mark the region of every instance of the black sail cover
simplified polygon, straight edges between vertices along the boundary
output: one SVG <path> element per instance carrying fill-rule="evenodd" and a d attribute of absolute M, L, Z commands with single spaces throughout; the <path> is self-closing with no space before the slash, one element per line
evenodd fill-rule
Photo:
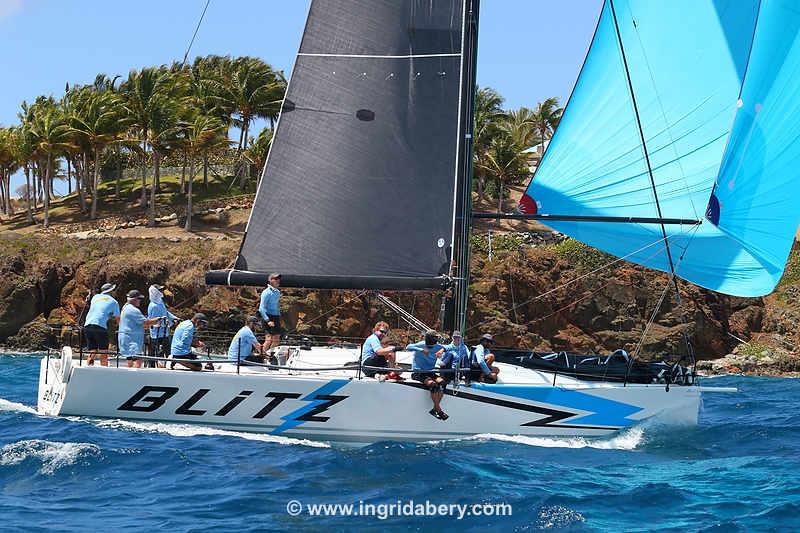
<path fill-rule="evenodd" d="M 417 289 L 440 288 L 451 263 L 456 188 L 460 130 L 460 110 L 464 81 L 461 76 L 465 13 L 463 0 L 313 0 L 271 149 L 234 271 L 208 274 L 209 283 L 261 285 L 269 272 L 281 272 L 284 286 L 319 288 Z"/>

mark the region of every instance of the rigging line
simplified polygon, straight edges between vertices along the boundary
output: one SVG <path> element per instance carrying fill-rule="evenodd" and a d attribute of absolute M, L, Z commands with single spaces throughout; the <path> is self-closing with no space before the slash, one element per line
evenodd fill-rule
<path fill-rule="evenodd" d="M 570 303 L 559 308 L 547 315 L 530 320 L 522 324 L 527 328 L 534 324 L 551 317 L 583 301 L 599 292 L 609 285 L 612 281 L 610 280 L 598 288 L 589 291 Z M 660 249 L 645 259 L 646 261 L 654 257 L 660 253 Z M 527 344 L 524 349 L 533 350 Z"/>
<path fill-rule="evenodd" d="M 211 0 L 206 0 L 206 2 L 193 34 L 185 53 L 181 65 L 181 67 L 185 66 L 187 59 L 198 32 L 203 20 Z"/>
<path fill-rule="evenodd" d="M 326 312 L 321 314 L 314 318 L 307 321 L 303 321 L 303 324 L 309 324 L 313 323 L 322 318 L 329 315 L 335 311 L 353 301 L 370 292 L 369 290 L 363 290 L 356 295 L 351 298 L 345 300 L 345 301 Z M 297 328 L 286 332 L 286 334 L 297 333 Z"/>
<path fill-rule="evenodd" d="M 570 280 L 565 283 L 521 303 L 515 307 L 521 307 L 539 299 L 549 295 L 589 276 L 593 275 L 627 259 L 661 242 L 680 235 L 680 233 L 665 238 L 661 238 L 634 251 L 624 256 L 619 257 L 589 272 Z M 491 321 L 487 320 L 464 330 L 464 334 L 480 327 Z"/>
<path fill-rule="evenodd" d="M 636 348 L 632 356 L 632 360 L 638 359 L 641 349 L 650 329 L 656 318 L 659 310 L 670 288 L 672 280 L 674 277 L 674 273 L 670 273 L 670 278 L 665 286 L 649 320 L 644 328 L 642 336 L 637 344 Z"/>
<path fill-rule="evenodd" d="M 634 31 L 638 39 L 644 60 L 646 66 L 653 86 L 653 91 L 656 97 L 665 125 L 665 130 L 668 136 L 676 158 L 676 161 L 680 170 L 687 193 L 689 192 L 688 182 L 686 180 L 685 171 L 682 164 L 681 157 L 678 152 L 666 114 L 661 96 L 657 88 L 654 75 L 648 59 L 646 51 L 642 41 L 641 35 L 638 29 L 638 25 L 634 24 Z M 691 195 L 688 194 L 695 218 L 698 218 L 697 210 Z M 628 3 L 628 10 L 633 21 L 635 18 Z"/>
<path fill-rule="evenodd" d="M 617 38 L 626 75 L 629 90 L 639 132 L 646 163 L 656 206 L 658 217 L 663 218 L 658 197 L 656 186 L 640 116 L 630 73 L 619 27 L 613 0 L 609 0 Z M 661 224 L 662 234 L 665 240 L 667 256 L 670 267 L 670 271 L 674 274 L 675 270 L 667 237 L 665 226 Z"/>

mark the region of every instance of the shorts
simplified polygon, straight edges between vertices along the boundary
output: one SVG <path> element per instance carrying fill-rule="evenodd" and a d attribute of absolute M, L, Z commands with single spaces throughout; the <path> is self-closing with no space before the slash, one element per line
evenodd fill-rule
<path fill-rule="evenodd" d="M 380 355 L 372 355 L 362 362 L 362 366 L 367 367 L 373 367 L 388 368 L 388 361 L 384 356 Z M 364 369 L 364 373 L 367 377 L 371 377 L 378 373 L 387 373 L 389 372 L 375 370 L 371 369 Z"/>
<path fill-rule="evenodd" d="M 264 356 L 250 354 L 241 361 L 243 362 L 249 362 L 253 363 L 264 364 L 265 360 Z"/>
<path fill-rule="evenodd" d="M 283 329 L 281 325 L 281 319 L 280 315 L 269 315 L 267 320 L 262 320 L 262 324 L 266 333 L 272 335 L 279 335 L 283 333 Z M 268 323 L 270 321 L 274 322 L 274 326 L 269 326 Z"/>
<path fill-rule="evenodd" d="M 438 376 L 435 372 L 426 371 L 424 372 L 414 372 L 411 376 L 413 380 L 423 383 L 429 378 L 435 381 Z"/>
<path fill-rule="evenodd" d="M 180 359 L 197 360 L 198 356 L 193 353 L 189 353 L 191 354 L 177 355 L 172 355 L 170 356 L 174 359 Z"/>
<path fill-rule="evenodd" d="M 108 350 L 109 345 L 108 330 L 98 325 L 91 324 L 84 327 L 83 332 L 88 350 Z"/>
<path fill-rule="evenodd" d="M 483 375 L 483 371 L 479 364 L 474 364 L 470 366 L 469 373 L 469 381 L 479 381 Z"/>

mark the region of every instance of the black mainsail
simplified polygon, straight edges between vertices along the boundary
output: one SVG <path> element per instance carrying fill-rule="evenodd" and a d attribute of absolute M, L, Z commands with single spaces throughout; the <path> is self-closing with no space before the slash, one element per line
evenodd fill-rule
<path fill-rule="evenodd" d="M 269 272 L 281 271 L 283 286 L 330 289 L 422 290 L 443 288 L 453 275 L 454 242 L 464 242 L 457 236 L 466 217 L 455 212 L 469 208 L 462 196 L 469 194 L 466 159 L 471 119 L 474 68 L 465 67 L 465 49 L 474 49 L 474 44 L 466 46 L 469 0 L 313 0 L 270 152 L 234 270 L 208 272 L 207 284 L 264 285 Z"/>

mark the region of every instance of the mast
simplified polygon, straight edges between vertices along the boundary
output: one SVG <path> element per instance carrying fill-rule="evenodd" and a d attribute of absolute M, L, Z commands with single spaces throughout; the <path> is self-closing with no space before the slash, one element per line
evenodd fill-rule
<path fill-rule="evenodd" d="M 454 234 L 452 277 L 454 282 L 450 293 L 445 299 L 442 324 L 445 331 L 456 329 L 464 331 L 466 322 L 466 311 L 468 299 L 470 254 L 469 241 L 471 230 L 471 217 L 472 165 L 474 121 L 474 107 L 476 88 L 476 76 L 479 9 L 479 0 L 465 0 L 464 35 L 462 50 L 462 75 L 460 129 L 459 133 L 460 145 L 458 164 Z"/>

